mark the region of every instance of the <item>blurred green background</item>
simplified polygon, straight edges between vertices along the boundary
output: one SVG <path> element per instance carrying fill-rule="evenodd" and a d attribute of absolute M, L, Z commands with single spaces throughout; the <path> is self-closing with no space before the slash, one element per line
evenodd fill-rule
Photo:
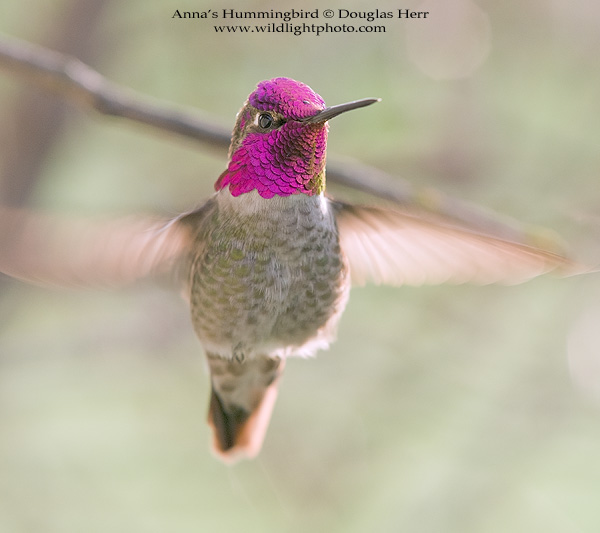
<path fill-rule="evenodd" d="M 600 529 L 600 313 L 598 277 L 562 279 L 547 277 L 516 287 L 363 288 L 353 291 L 335 346 L 313 360 L 289 360 L 264 449 L 258 459 L 227 468 L 210 456 L 205 418 L 209 389 L 200 346 L 194 336 L 185 306 L 176 295 L 146 287 L 119 292 L 54 292 L 2 279 L 0 310 L 0 532 L 327 531 L 362 532 L 594 532 Z M 363 10 L 408 8 L 431 11 L 428 21 L 385 20 L 385 34 L 215 34 L 211 21 L 171 19 L 174 10 L 222 9 L 208 1 L 6 0 L 0 4 L 0 30 L 12 36 L 63 49 L 74 46 L 74 53 L 112 80 L 159 99 L 200 109 L 229 127 L 246 96 L 259 80 L 282 75 L 308 82 L 330 105 L 368 96 L 382 97 L 383 103 L 336 119 L 330 130 L 329 157 L 353 157 L 410 180 L 416 187 L 433 187 L 531 224 L 555 228 L 577 253 L 598 258 L 600 138 L 600 4 L 583 0 L 379 2 L 229 2 L 226 7 L 247 10 L 337 8 Z M 2 198 L 75 213 L 180 212 L 202 202 L 226 161 L 191 143 L 61 105 L 40 142 L 41 113 L 58 102 L 10 73 L 0 70 L 0 161 L 3 171 Z"/>

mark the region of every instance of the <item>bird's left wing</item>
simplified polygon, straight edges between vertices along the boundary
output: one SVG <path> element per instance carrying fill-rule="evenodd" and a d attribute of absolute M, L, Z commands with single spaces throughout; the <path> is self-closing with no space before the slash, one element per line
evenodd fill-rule
<path fill-rule="evenodd" d="M 40 214 L 27 209 L 0 208 L 0 272 L 28 282 L 47 286 L 64 287 L 116 287 L 126 285 L 144 278 L 151 278 L 179 285 L 184 282 L 189 270 L 192 246 L 204 218 L 212 206 L 210 201 L 198 210 L 170 220 L 139 216 L 106 218 L 79 218 L 60 215 Z"/>
<path fill-rule="evenodd" d="M 479 233 L 447 224 L 443 221 L 385 208 L 349 205 L 341 202 L 331 202 L 335 212 L 342 249 L 348 258 L 353 283 L 359 285 L 367 281 L 396 285 L 413 285 L 451 283 L 466 283 L 485 284 L 494 283 L 515 284 L 556 269 L 563 274 L 573 274 L 582 270 L 579 266 L 562 256 L 545 250 Z"/>

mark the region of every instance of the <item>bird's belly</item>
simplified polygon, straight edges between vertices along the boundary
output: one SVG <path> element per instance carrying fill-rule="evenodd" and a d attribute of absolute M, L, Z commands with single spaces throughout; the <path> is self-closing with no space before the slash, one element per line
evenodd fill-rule
<path fill-rule="evenodd" d="M 284 356 L 310 352 L 325 347 L 334 336 L 335 326 L 344 307 L 349 287 L 347 272 L 340 250 L 337 233 L 333 228 L 310 224 L 306 232 L 287 234 L 279 225 L 271 231 L 252 232 L 245 229 L 243 239 L 226 240 L 220 231 L 212 232 L 193 267 L 191 295 L 192 318 L 196 332 L 207 351 L 226 357 L 241 354 L 245 357 L 260 355 Z"/>

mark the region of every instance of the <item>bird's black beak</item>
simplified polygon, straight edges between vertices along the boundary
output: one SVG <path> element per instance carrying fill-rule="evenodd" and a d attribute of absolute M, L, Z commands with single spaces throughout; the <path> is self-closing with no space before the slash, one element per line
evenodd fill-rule
<path fill-rule="evenodd" d="M 300 122 L 312 124 L 317 123 L 323 123 L 340 114 L 352 110 L 367 106 L 380 101 L 382 99 L 376 98 L 366 98 L 364 99 L 358 100 L 326 108 L 314 115 L 301 119 Z"/>

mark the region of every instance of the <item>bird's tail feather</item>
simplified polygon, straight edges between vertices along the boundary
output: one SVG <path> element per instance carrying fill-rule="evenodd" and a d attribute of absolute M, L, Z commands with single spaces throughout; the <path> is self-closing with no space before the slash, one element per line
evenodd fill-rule
<path fill-rule="evenodd" d="M 220 459 L 227 463 L 232 463 L 242 458 L 251 458 L 256 456 L 261 448 L 271 416 L 277 395 L 278 379 L 283 369 L 283 360 L 263 357 L 240 362 L 208 355 L 209 364 L 211 372 L 212 389 L 208 416 L 208 420 L 213 432 L 213 450 Z"/>

